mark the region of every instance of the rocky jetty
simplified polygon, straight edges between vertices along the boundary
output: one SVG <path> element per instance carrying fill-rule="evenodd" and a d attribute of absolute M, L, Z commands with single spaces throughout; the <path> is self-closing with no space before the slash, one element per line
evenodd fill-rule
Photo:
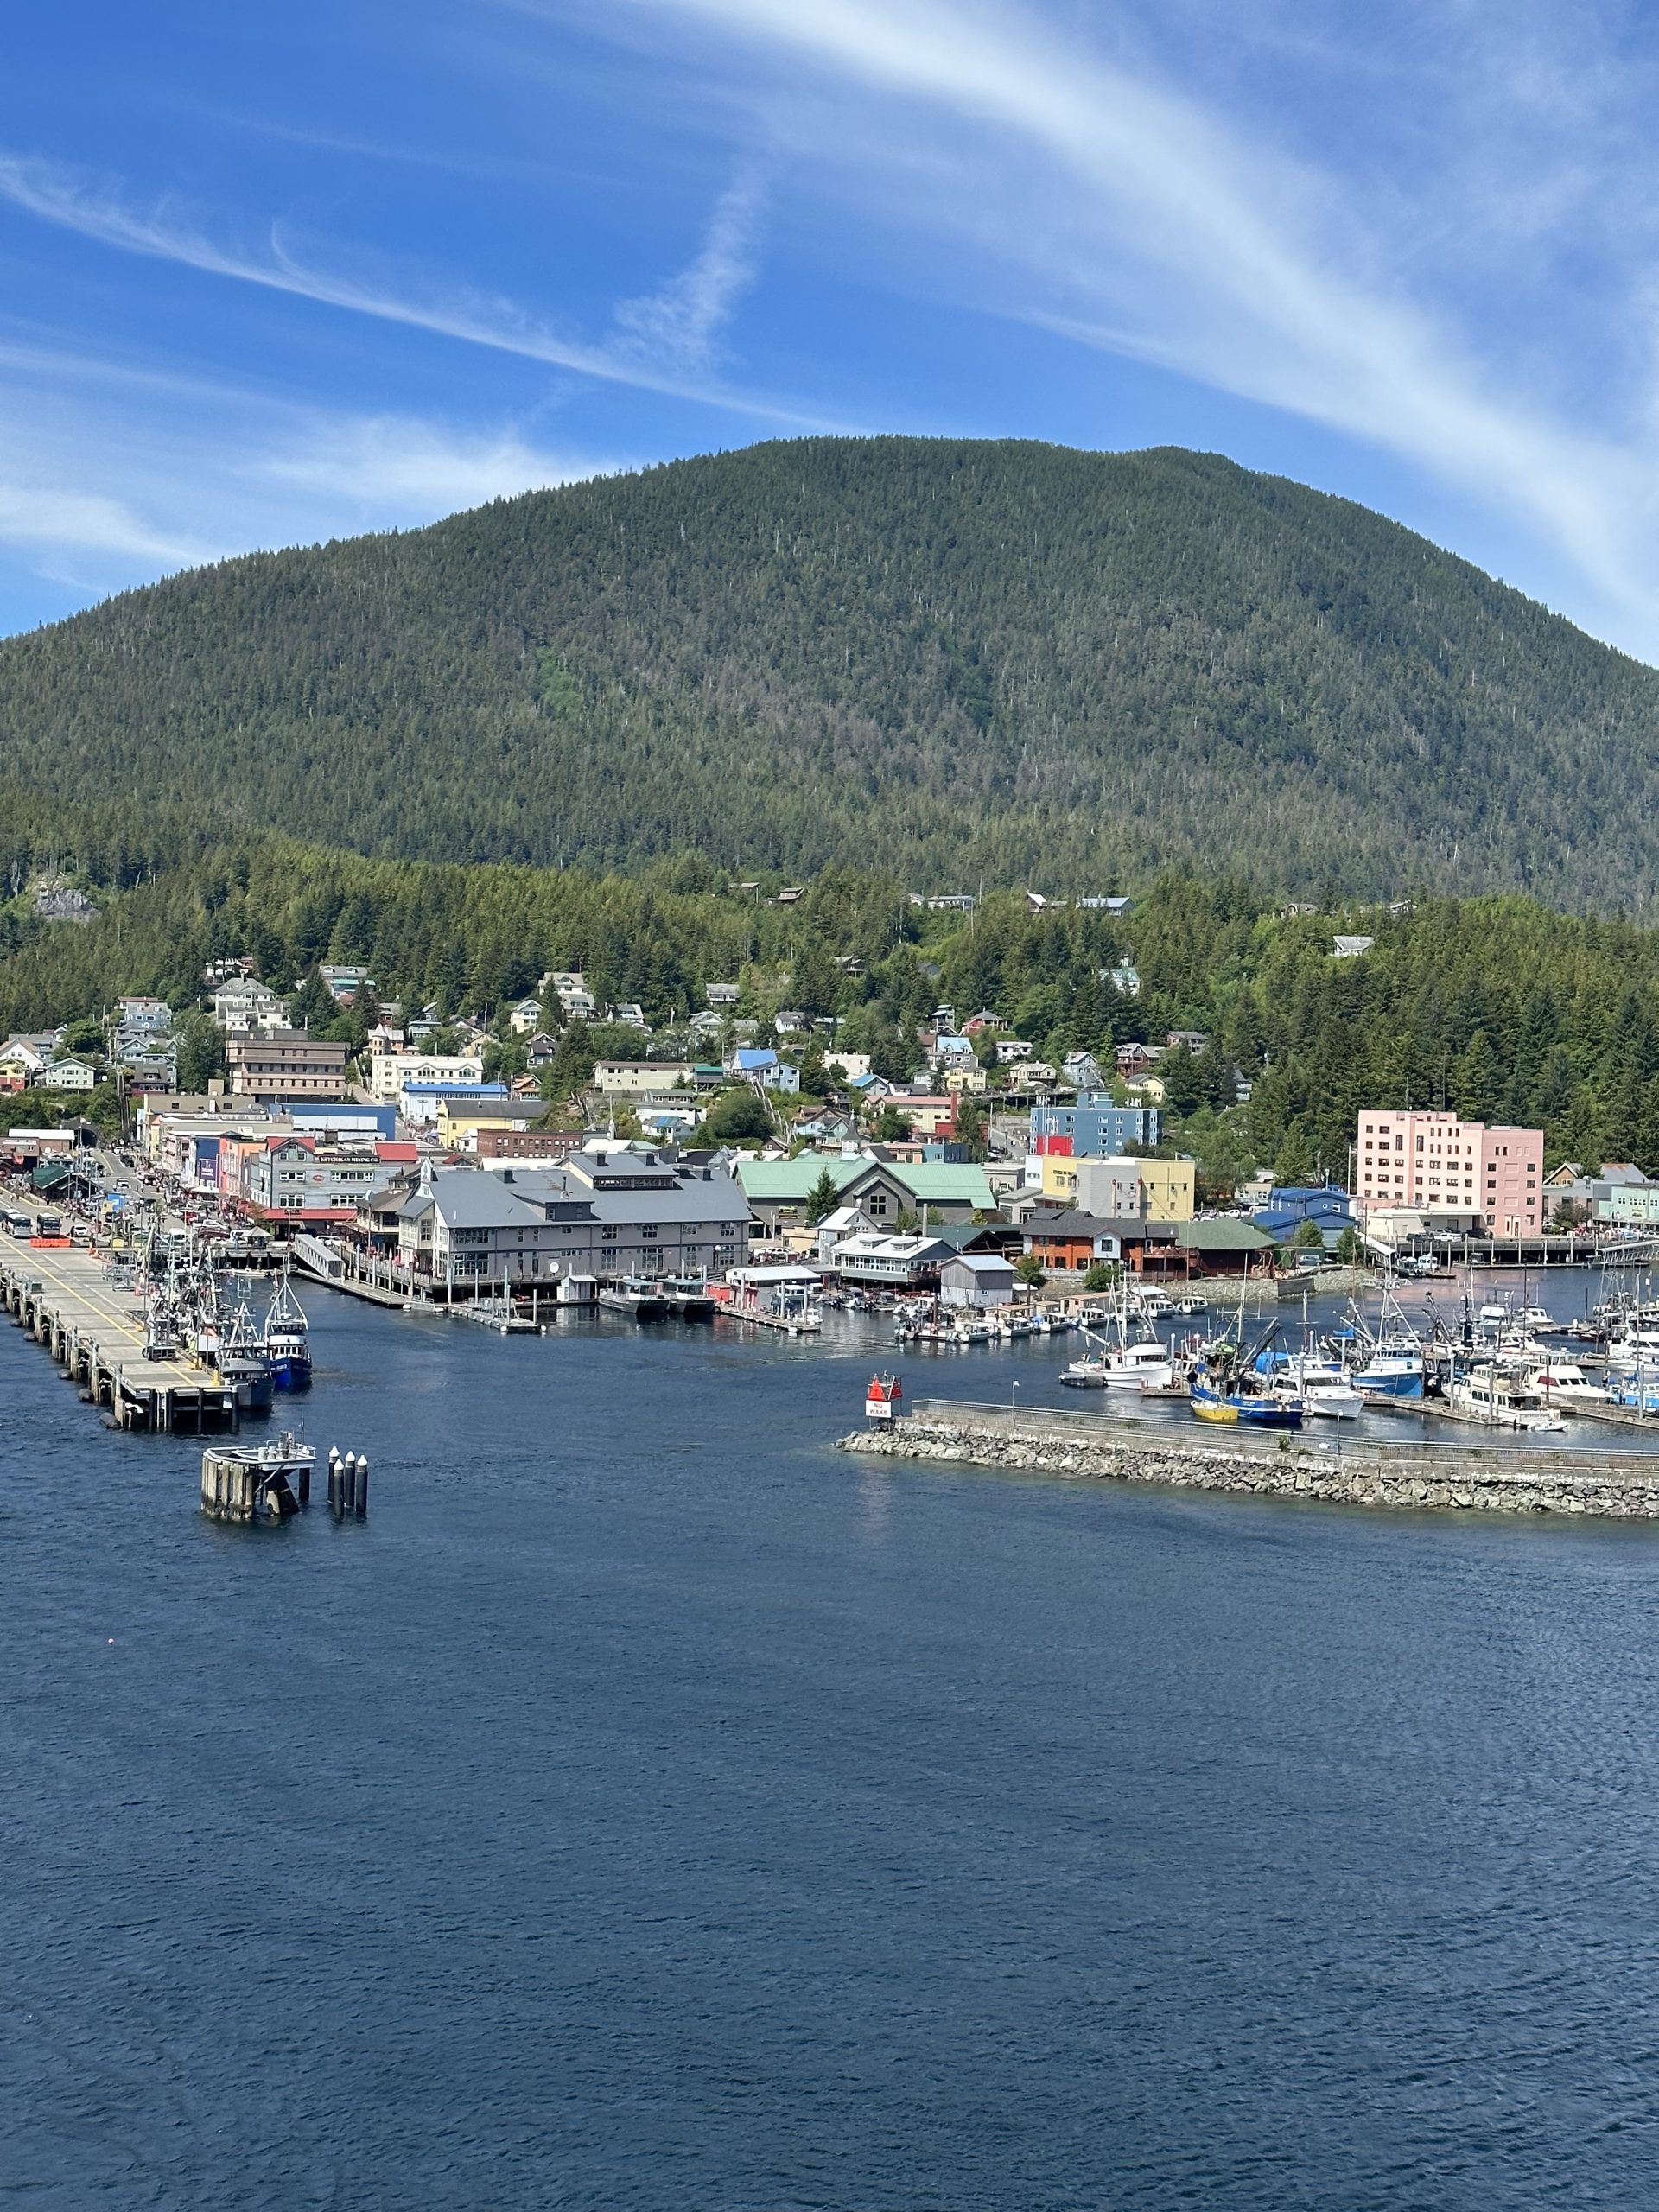
<path fill-rule="evenodd" d="M 1312 1500 L 1381 1509 L 1543 1513 L 1659 1520 L 1659 1455 L 1643 1452 L 1570 1452 L 1493 1443 L 1485 1446 L 1395 1446 L 1375 1451 L 1345 1444 L 1340 1453 L 1311 1435 L 1221 1443 L 1161 1424 L 1124 1425 L 1122 1435 L 1105 1434 L 1098 1422 L 1078 1434 L 1064 1415 L 1011 1418 L 1001 1408 L 980 1415 L 956 1411 L 948 1418 L 920 1417 L 842 1438 L 838 1448 L 862 1454 L 973 1465 L 1076 1479 L 1106 1480 Z"/>

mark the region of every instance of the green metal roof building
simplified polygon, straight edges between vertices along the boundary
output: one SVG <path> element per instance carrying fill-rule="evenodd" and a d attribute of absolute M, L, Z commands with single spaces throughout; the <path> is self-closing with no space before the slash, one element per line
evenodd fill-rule
<path fill-rule="evenodd" d="M 857 1205 L 876 1223 L 887 1225 L 905 1211 L 926 1216 L 931 1224 L 967 1222 L 977 1211 L 993 1211 L 996 1202 L 982 1168 L 976 1164 L 910 1163 L 805 1152 L 793 1159 L 738 1163 L 735 1174 L 756 1218 L 768 1228 L 803 1215 L 810 1193 L 826 1171 L 835 1184 L 839 1204 Z"/>

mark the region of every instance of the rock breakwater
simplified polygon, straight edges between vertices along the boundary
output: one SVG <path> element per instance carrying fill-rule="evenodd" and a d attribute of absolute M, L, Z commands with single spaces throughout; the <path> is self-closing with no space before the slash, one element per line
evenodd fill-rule
<path fill-rule="evenodd" d="M 1373 1451 L 1345 1446 L 1339 1455 L 1311 1438 L 1223 1445 L 1179 1433 L 1158 1434 L 1150 1422 L 1117 1435 L 1071 1432 L 1061 1415 L 1013 1426 L 1007 1416 L 921 1417 L 842 1438 L 838 1448 L 861 1454 L 973 1465 L 1077 1479 L 1107 1480 L 1322 1501 L 1376 1509 L 1544 1513 L 1637 1520 L 1659 1520 L 1659 1454 L 1575 1453 L 1507 1447 L 1500 1442 L 1481 1449 L 1429 1446 Z"/>

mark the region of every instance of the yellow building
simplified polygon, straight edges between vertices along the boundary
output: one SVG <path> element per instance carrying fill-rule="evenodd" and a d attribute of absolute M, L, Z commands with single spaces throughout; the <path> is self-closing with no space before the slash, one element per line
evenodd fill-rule
<path fill-rule="evenodd" d="M 1079 1161 L 1077 1158 L 1046 1154 L 1041 1157 L 1041 1189 L 1044 1197 L 1071 1202 L 1076 1196 Z"/>
<path fill-rule="evenodd" d="M 1177 1223 L 1192 1220 L 1196 1209 L 1196 1167 L 1193 1160 L 1146 1158 L 1140 1161 L 1141 1178 L 1147 1194 L 1146 1219 L 1154 1223 Z"/>
<path fill-rule="evenodd" d="M 542 1102 L 526 1103 L 457 1097 L 440 1100 L 436 1128 L 440 1144 L 448 1150 L 470 1149 L 480 1130 L 519 1130 L 533 1125 L 548 1112 Z"/>
<path fill-rule="evenodd" d="M 1118 1155 L 1106 1157 L 1046 1155 L 1041 1158 L 1042 1195 L 1066 1202 L 1101 1218 L 1140 1218 L 1152 1223 L 1168 1224 L 1192 1220 L 1196 1206 L 1196 1168 L 1193 1160 Z"/>
<path fill-rule="evenodd" d="M 1129 1103 L 1163 1105 L 1166 1103 L 1166 1086 L 1162 1079 L 1154 1074 L 1145 1074 L 1125 1085 L 1125 1097 Z"/>

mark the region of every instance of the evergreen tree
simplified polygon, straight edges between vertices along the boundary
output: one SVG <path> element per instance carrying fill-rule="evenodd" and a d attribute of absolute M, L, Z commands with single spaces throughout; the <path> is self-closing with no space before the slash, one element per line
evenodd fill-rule
<path fill-rule="evenodd" d="M 1498 1119 L 1504 1082 L 1503 1068 L 1488 1029 L 1483 1027 L 1474 1032 L 1467 1046 L 1456 1061 L 1452 1074 L 1452 1097 L 1459 1112 L 1466 1119 L 1493 1122 Z"/>
<path fill-rule="evenodd" d="M 290 1001 L 290 1020 L 296 1029 L 309 1029 L 315 1033 L 321 1033 L 333 1020 L 339 1009 L 319 970 L 314 967 L 307 976 Z"/>
<path fill-rule="evenodd" d="M 807 1225 L 816 1227 L 830 1214 L 836 1211 L 840 1203 L 838 1187 L 832 1173 L 826 1165 L 808 1195 L 805 1210 Z"/>

